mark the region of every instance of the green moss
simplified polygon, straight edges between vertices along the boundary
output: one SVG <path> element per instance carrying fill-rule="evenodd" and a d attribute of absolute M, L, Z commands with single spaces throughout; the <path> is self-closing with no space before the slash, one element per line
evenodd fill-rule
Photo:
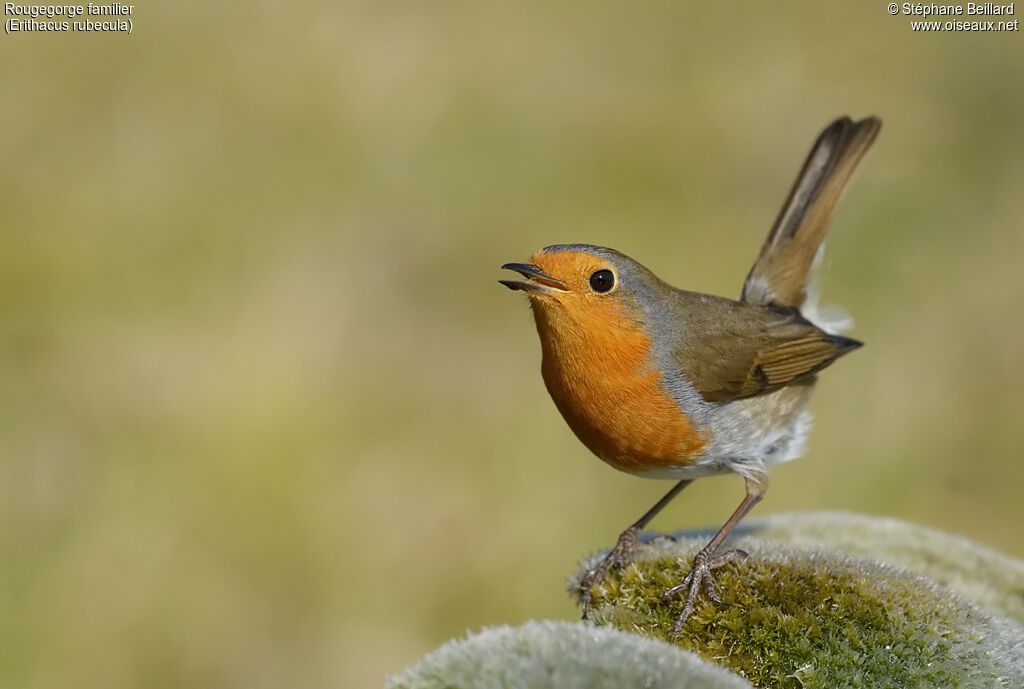
<path fill-rule="evenodd" d="M 1022 630 L 1011 622 L 988 616 L 964 600 L 920 575 L 839 554 L 767 545 L 762 541 L 743 539 L 737 544 L 751 553 L 751 558 L 716 571 L 717 589 L 726 605 L 718 605 L 702 596 L 675 644 L 734 670 L 759 687 L 804 688 L 850 686 L 958 687 L 1019 686 L 1024 669 L 1019 646 Z M 642 557 L 594 588 L 593 621 L 671 642 L 673 624 L 682 606 L 681 599 L 662 603 L 662 591 L 679 582 L 689 569 L 689 562 L 705 539 L 689 539 L 682 542 L 652 545 Z"/>

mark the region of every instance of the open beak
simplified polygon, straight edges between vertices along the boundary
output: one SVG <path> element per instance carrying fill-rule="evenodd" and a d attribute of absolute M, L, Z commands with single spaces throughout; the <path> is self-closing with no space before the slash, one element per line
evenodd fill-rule
<path fill-rule="evenodd" d="M 557 292 L 568 292 L 567 284 L 546 274 L 541 268 L 533 264 L 515 263 L 507 263 L 500 268 L 512 270 L 526 277 L 529 281 L 499 280 L 500 283 L 513 290 L 519 290 L 531 293 L 551 295 Z"/>

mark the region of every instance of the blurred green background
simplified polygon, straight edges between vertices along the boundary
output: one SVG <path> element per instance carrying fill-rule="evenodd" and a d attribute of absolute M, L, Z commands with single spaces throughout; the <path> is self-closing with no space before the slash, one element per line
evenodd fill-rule
<path fill-rule="evenodd" d="M 680 286 L 734 297 L 814 136 L 832 116 L 879 114 L 885 127 L 833 223 L 823 298 L 852 312 L 865 347 L 828 371 L 813 403 L 818 422 L 805 458 L 778 468 L 759 514 L 804 509 L 852 510 L 919 521 L 1024 557 L 1024 369 L 1021 365 L 1024 239 L 1024 44 L 1020 33 L 920 34 L 879 3 L 636 3 L 314 2 L 298 6 L 262 1 L 236 7 L 190 2 L 136 6 L 133 34 L 24 34 L 0 36 L 0 597 L 0 686 L 35 688 L 371 686 L 466 629 L 533 618 L 576 619 L 563 584 L 579 558 L 606 545 L 669 486 L 614 472 L 588 454 L 560 419 L 539 378 L 539 347 L 525 299 L 498 286 L 499 267 L 550 243 L 578 241 L 615 246 Z M 742 482 L 726 476 L 693 486 L 652 525 L 661 529 L 719 525 L 743 495 Z"/>

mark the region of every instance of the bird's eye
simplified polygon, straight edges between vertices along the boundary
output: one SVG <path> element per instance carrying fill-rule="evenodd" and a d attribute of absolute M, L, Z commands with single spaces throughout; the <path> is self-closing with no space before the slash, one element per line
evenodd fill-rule
<path fill-rule="evenodd" d="M 598 293 L 605 293 L 612 289 L 615 283 L 615 278 L 613 273 L 609 270 L 605 269 L 601 269 L 593 273 L 589 279 L 589 283 L 592 289 Z"/>

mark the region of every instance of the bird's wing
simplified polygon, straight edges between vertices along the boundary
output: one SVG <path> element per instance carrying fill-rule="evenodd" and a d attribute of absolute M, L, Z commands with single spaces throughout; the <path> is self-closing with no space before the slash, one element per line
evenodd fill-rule
<path fill-rule="evenodd" d="M 721 402 L 750 397 L 770 392 L 809 377 L 826 367 L 839 357 L 862 345 L 858 341 L 824 332 L 803 318 L 796 309 L 778 308 L 744 305 L 722 317 L 707 320 L 694 329 L 700 337 L 682 337 L 674 351 L 675 359 L 681 371 L 707 402 Z"/>

